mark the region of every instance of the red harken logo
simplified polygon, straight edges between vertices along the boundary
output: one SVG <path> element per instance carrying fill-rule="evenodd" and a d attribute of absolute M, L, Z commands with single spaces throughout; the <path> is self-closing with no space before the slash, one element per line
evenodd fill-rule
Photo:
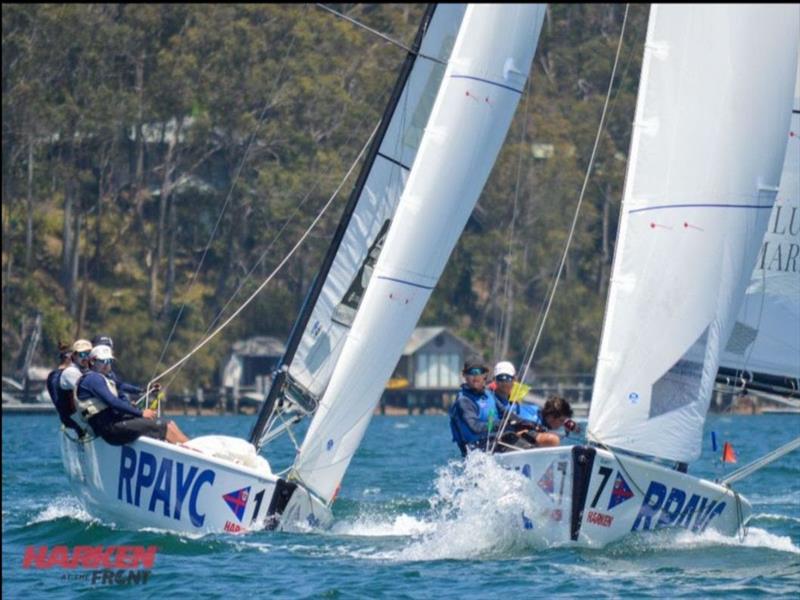
<path fill-rule="evenodd" d="M 26 546 L 23 561 L 23 568 L 46 569 L 57 567 L 65 569 L 134 569 L 138 568 L 151 569 L 155 561 L 157 550 L 157 546 L 74 546 L 71 551 L 68 546 L 60 545 L 51 548 L 47 546 Z"/>

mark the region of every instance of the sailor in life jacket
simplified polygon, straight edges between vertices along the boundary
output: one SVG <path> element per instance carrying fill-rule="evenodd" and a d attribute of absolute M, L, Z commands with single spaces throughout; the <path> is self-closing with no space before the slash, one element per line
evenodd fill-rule
<path fill-rule="evenodd" d="M 61 396 L 59 402 L 66 412 L 71 412 L 71 418 L 80 424 L 83 429 L 87 429 L 88 425 L 83 418 L 75 402 L 75 395 L 78 382 L 89 369 L 90 355 L 92 348 L 91 342 L 85 339 L 80 339 L 75 341 L 72 347 L 72 363 L 62 371 L 58 379 L 58 391 Z"/>
<path fill-rule="evenodd" d="M 451 431 L 453 436 L 453 440 L 458 446 L 462 456 L 466 456 L 468 450 L 481 449 L 486 449 L 493 439 L 493 434 L 499 426 L 504 413 L 494 394 L 486 388 L 486 381 L 488 369 L 480 358 L 474 357 L 465 361 L 462 373 L 465 381 L 456 399 L 449 410 Z"/>
<path fill-rule="evenodd" d="M 501 361 L 495 365 L 494 372 L 495 394 L 504 410 L 510 410 L 513 416 L 510 422 L 510 431 L 500 438 L 505 446 L 510 445 L 520 448 L 555 446 L 560 445 L 560 437 L 551 431 L 564 427 L 566 431 L 580 432 L 579 428 L 572 418 L 573 412 L 570 405 L 563 397 L 550 396 L 541 410 L 536 404 L 517 402 L 509 402 L 516 377 L 515 367 L 509 361 Z"/>
<path fill-rule="evenodd" d="M 75 431 L 78 436 L 82 436 L 86 433 L 84 428 L 76 420 L 77 416 L 72 387 L 65 389 L 61 387 L 61 381 L 62 373 L 77 363 L 73 361 L 80 361 L 80 352 L 76 353 L 75 349 L 76 345 L 86 347 L 86 340 L 80 340 L 71 346 L 61 343 L 59 345 L 60 365 L 48 374 L 46 381 L 46 389 L 57 411 L 59 418 L 64 426 Z M 80 366 L 74 368 L 77 382 L 81 375 Z M 84 358 L 88 361 L 88 357 L 91 347 L 89 346 Z"/>
<path fill-rule="evenodd" d="M 189 441 L 173 422 L 166 422 L 156 418 L 156 412 L 148 408 L 141 411 L 129 402 L 120 398 L 114 381 L 108 377 L 114 359 L 111 347 L 104 345 L 98 345 L 92 349 L 90 357 L 90 371 L 82 377 L 77 386 L 77 403 L 84 416 L 95 433 L 110 445 L 122 445 L 132 442 L 142 435 L 174 443 Z"/>
<path fill-rule="evenodd" d="M 113 369 L 106 376 L 116 384 L 118 395 L 122 400 L 128 400 L 127 394 L 131 394 L 133 397 L 137 398 L 145 393 L 145 389 L 134 384 L 123 381 Z M 113 339 L 107 335 L 96 335 L 92 340 L 92 346 L 106 345 L 111 348 L 113 353 L 114 348 Z M 160 389 L 159 383 L 157 388 L 153 389 Z"/>

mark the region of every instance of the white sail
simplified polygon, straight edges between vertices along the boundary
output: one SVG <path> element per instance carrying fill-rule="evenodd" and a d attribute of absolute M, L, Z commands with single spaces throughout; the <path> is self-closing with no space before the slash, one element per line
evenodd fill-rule
<path fill-rule="evenodd" d="M 466 6 L 462 4 L 438 4 L 424 35 L 418 57 L 413 66 L 365 184 L 324 286 L 306 327 L 289 370 L 292 379 L 315 397 L 319 397 L 327 385 L 341 350 L 344 337 L 349 329 L 380 250 L 418 149 L 424 127 L 427 121 Z"/>
<path fill-rule="evenodd" d="M 785 159 L 777 198 L 742 307 L 721 359 L 721 366 L 739 371 L 800 379 L 800 68 L 796 77 L 794 101 Z"/>
<path fill-rule="evenodd" d="M 544 5 L 468 5 L 456 42 L 409 178 L 387 238 L 333 374 L 298 455 L 292 477 L 327 501 L 332 502 L 344 473 L 361 440 L 384 387 L 432 291 L 488 177 L 508 129 L 529 71 L 545 11 Z"/>
<path fill-rule="evenodd" d="M 702 432 L 719 361 L 754 266 L 776 194 L 784 157 L 795 75 L 800 18 L 800 7 L 796 5 L 655 5 L 651 8 L 613 271 L 588 426 L 590 438 L 608 446 L 680 462 L 689 462 L 699 457 Z"/>

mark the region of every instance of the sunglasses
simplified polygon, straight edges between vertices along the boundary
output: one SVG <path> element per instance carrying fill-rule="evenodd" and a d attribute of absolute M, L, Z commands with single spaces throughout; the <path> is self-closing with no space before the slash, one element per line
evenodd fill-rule
<path fill-rule="evenodd" d="M 97 359 L 96 362 L 103 365 L 110 365 L 112 364 L 114 359 Z"/>
<path fill-rule="evenodd" d="M 502 374 L 504 375 L 499 375 L 495 377 L 495 380 L 499 382 L 506 382 L 513 381 L 514 377 L 510 375 Z"/>
<path fill-rule="evenodd" d="M 90 351 L 84 351 L 82 352 L 78 352 L 77 355 L 79 358 L 80 359 L 84 359 L 89 358 L 90 354 Z"/>
<path fill-rule="evenodd" d="M 486 369 L 482 368 L 472 368 L 465 371 L 465 374 L 473 376 L 486 374 L 488 372 Z"/>

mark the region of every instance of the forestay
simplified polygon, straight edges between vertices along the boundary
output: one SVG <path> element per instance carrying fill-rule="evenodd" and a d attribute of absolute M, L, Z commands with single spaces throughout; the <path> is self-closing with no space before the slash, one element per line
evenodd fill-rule
<path fill-rule="evenodd" d="M 796 77 L 793 109 L 785 159 L 777 199 L 769 219 L 769 223 L 741 309 L 721 359 L 721 366 L 738 371 L 745 371 L 758 377 L 764 375 L 800 379 L 800 69 Z"/>
<path fill-rule="evenodd" d="M 758 255 L 775 198 L 784 157 L 795 76 L 800 8 L 796 5 L 653 5 L 650 15 L 617 244 L 588 427 L 590 438 L 607 446 L 685 463 L 699 457 L 702 432 L 722 349 L 729 335 Z"/>
<path fill-rule="evenodd" d="M 468 218 L 492 168 L 525 85 L 545 11 L 544 5 L 470 5 L 467 9 L 420 146 L 399 205 L 349 334 L 345 337 L 341 355 L 299 453 L 291 476 L 329 503 L 334 498 L 341 479 L 362 438 L 378 400 Z"/>
<path fill-rule="evenodd" d="M 414 64 L 369 174 L 348 228 L 319 299 L 314 309 L 289 372 L 293 379 L 311 393 L 318 396 L 324 391 L 342 347 L 341 343 L 350 327 L 366 287 L 415 157 L 465 9 L 465 4 L 438 4 L 421 44 L 420 54 Z"/>
<path fill-rule="evenodd" d="M 342 348 L 342 342 L 351 325 L 379 254 L 412 165 L 465 10 L 465 4 L 440 5 L 428 10 L 421 26 L 418 54 L 406 58 L 411 70 L 399 77 L 399 98 L 392 98 L 387 109 L 385 128 L 380 127 L 375 151 L 370 153 L 348 205 L 353 207 L 350 215 L 346 207 L 341 226 L 345 230 L 338 247 L 331 246 L 332 263 L 317 276 L 324 280 L 317 296 L 308 299 L 295 324 L 282 364 L 287 371 L 278 377 L 250 438 L 260 449 L 269 434 L 271 412 L 276 404 L 285 412 L 291 412 L 293 403 L 301 406 L 299 413 L 312 411 L 327 385 Z"/>

